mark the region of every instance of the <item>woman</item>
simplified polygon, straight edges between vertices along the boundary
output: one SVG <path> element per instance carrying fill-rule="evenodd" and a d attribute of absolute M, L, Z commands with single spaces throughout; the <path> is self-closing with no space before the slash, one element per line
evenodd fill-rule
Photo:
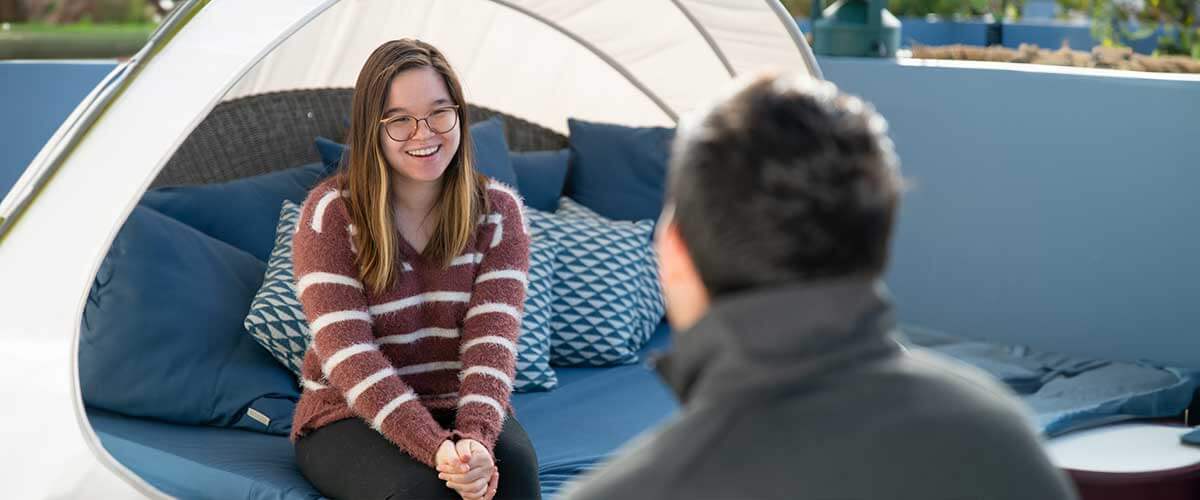
<path fill-rule="evenodd" d="M 406 39 L 387 42 L 372 52 L 357 78 L 348 135 L 349 157 L 337 175 L 314 188 L 305 202 L 294 239 L 294 261 L 298 293 L 313 336 L 302 370 L 304 389 L 292 424 L 297 460 L 304 475 L 325 495 L 336 498 L 452 498 L 475 499 L 539 497 L 536 458 L 526 433 L 509 414 L 515 352 L 529 264 L 529 239 L 521 213 L 521 201 L 511 189 L 477 173 L 474 165 L 464 97 L 459 81 L 443 55 L 427 43 Z"/>

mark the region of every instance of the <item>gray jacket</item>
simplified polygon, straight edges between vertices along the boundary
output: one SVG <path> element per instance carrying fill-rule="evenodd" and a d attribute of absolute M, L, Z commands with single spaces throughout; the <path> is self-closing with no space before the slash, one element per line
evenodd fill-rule
<path fill-rule="evenodd" d="M 842 500 L 876 499 L 1049 500 L 1076 498 L 1072 485 L 1049 461 L 1018 402 L 1007 389 L 971 369 L 902 348 L 891 335 L 895 324 L 882 285 L 875 280 L 841 280 L 744 293 L 719 301 L 693 329 L 676 334 L 674 352 L 655 365 L 682 402 L 681 411 L 666 424 L 627 445 L 613 462 L 570 486 L 564 497 L 575 500 L 608 499 L 756 499 L 760 498 Z"/>

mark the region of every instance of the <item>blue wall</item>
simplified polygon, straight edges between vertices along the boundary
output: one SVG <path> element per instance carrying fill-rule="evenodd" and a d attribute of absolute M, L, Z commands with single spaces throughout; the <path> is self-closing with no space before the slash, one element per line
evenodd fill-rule
<path fill-rule="evenodd" d="M 906 177 L 914 183 L 903 204 L 889 280 L 904 321 L 958 334 L 1030 344 L 1048 349 L 1125 360 L 1145 359 L 1200 368 L 1200 285 L 1200 79 L 1176 81 L 1003 70 L 914 67 L 883 60 L 822 58 L 824 74 L 844 90 L 868 98 L 889 121 Z"/>
<path fill-rule="evenodd" d="M 1050 21 L 1023 21 L 1014 23 L 1005 23 L 1003 30 L 1003 46 L 1016 49 L 1021 43 L 1031 43 L 1047 49 L 1058 49 L 1065 39 L 1074 50 L 1088 51 L 1100 42 L 1092 38 L 1089 25 Z M 924 45 L 944 45 L 959 44 L 985 46 L 987 23 L 979 21 L 929 21 L 923 18 L 907 17 L 901 19 L 901 46 L 911 47 L 914 43 Z M 1151 53 L 1157 45 L 1157 38 L 1163 34 L 1161 27 L 1154 35 L 1144 39 L 1126 42 L 1136 51 L 1145 54 Z M 804 33 L 810 33 L 809 19 L 798 19 L 797 23 Z"/>
<path fill-rule="evenodd" d="M 10 190 L 26 167 L 76 106 L 117 64 L 111 61 L 87 62 L 24 62 L 0 61 L 0 137 L 4 138 L 4 147 L 0 147 L 0 199 Z"/>

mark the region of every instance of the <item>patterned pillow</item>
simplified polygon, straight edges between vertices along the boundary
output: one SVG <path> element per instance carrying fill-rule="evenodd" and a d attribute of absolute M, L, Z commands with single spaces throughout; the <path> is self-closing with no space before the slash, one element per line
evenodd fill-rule
<path fill-rule="evenodd" d="M 292 239 L 300 213 L 300 206 L 286 199 L 282 205 L 276 230 L 275 246 L 270 254 L 264 281 L 251 304 L 250 310 L 244 322 L 245 328 L 273 357 L 300 377 L 302 362 L 309 340 L 309 331 L 306 319 L 297 296 L 292 262 Z"/>
<path fill-rule="evenodd" d="M 559 250 L 558 242 L 553 236 L 543 231 L 531 229 L 531 240 L 529 282 L 526 297 L 516 360 L 516 375 L 514 381 L 514 391 L 521 392 L 555 389 L 558 383 L 556 374 L 550 365 L 551 320 L 553 316 L 552 304 L 554 300 L 555 273 L 558 266 L 556 255 Z"/>
<path fill-rule="evenodd" d="M 656 257 L 650 244 L 654 224 L 650 221 L 625 222 L 609 220 L 567 198 L 562 198 L 558 212 L 551 213 L 528 209 L 528 219 L 531 229 L 543 231 L 557 238 L 560 247 L 553 305 L 551 348 L 551 363 L 560 366 L 603 366 L 637 362 L 637 352 L 650 337 L 661 320 L 665 310 L 659 284 Z"/>
<path fill-rule="evenodd" d="M 299 377 L 304 355 L 309 342 L 309 329 L 300 303 L 297 298 L 292 256 L 292 238 L 300 212 L 300 206 L 290 201 L 284 201 L 277 226 L 275 246 L 270 256 L 264 281 L 253 301 L 244 325 L 251 335 L 279 361 Z M 557 241 L 551 236 L 532 231 L 530 280 L 517 356 L 517 371 L 514 383 L 515 391 L 548 390 L 557 387 L 557 378 L 549 364 L 550 304 L 553 299 L 553 279 L 556 266 Z"/>

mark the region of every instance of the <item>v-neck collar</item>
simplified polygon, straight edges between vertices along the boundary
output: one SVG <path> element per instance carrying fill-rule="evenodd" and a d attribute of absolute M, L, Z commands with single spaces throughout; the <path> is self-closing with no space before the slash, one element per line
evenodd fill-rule
<path fill-rule="evenodd" d="M 423 253 L 416 250 L 415 246 L 407 239 L 401 231 L 397 227 L 396 234 L 401 251 L 404 255 L 405 260 L 415 262 L 425 263 L 425 257 Z M 428 246 L 428 241 L 425 245 Z"/>
<path fill-rule="evenodd" d="M 395 230 L 402 259 L 406 262 L 415 267 L 419 264 L 423 266 L 428 266 L 429 262 L 422 252 L 418 252 L 412 244 L 397 227 Z M 483 226 L 477 223 L 469 236 L 464 252 L 467 253 L 475 252 L 476 245 L 479 235 L 478 233 Z M 425 244 L 428 246 L 429 242 Z"/>

